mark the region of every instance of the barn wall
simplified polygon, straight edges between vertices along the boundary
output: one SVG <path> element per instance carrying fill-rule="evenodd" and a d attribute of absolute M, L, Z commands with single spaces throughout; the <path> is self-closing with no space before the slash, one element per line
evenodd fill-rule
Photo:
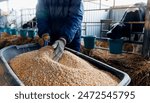
<path fill-rule="evenodd" d="M 113 21 L 118 22 L 120 21 L 122 17 L 125 12 L 125 9 L 112 9 L 110 12 L 110 17 Z"/>
<path fill-rule="evenodd" d="M 103 19 L 107 19 L 109 16 L 109 11 L 101 10 L 98 8 L 100 7 L 99 4 L 96 4 L 88 2 L 89 3 L 84 3 L 84 9 L 85 9 L 82 28 L 83 29 L 82 31 L 82 35 L 94 35 L 98 37 L 100 36 L 100 20 Z M 102 7 L 104 7 L 103 5 Z M 86 24 L 86 28 L 85 26 Z"/>

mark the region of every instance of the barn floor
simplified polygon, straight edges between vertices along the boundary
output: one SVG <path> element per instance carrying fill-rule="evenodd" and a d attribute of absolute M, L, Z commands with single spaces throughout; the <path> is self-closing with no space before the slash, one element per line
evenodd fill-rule
<path fill-rule="evenodd" d="M 141 55 L 137 54 L 134 54 L 130 52 L 133 50 L 133 49 L 131 45 L 127 44 L 126 44 L 124 48 L 124 50 L 128 50 L 130 53 L 125 53 L 114 55 L 116 54 L 110 54 L 108 50 L 97 49 L 93 49 L 91 50 L 85 49 L 82 45 L 82 49 L 81 51 L 85 54 L 90 56 L 96 59 L 106 63 L 116 68 L 125 72 L 130 76 L 131 80 L 131 81 L 130 85 L 135 86 L 150 86 L 150 60 L 148 60 L 144 59 Z M 102 43 L 98 42 L 100 43 L 96 43 L 97 46 L 106 47 L 108 47 L 108 44 L 106 43 Z"/>

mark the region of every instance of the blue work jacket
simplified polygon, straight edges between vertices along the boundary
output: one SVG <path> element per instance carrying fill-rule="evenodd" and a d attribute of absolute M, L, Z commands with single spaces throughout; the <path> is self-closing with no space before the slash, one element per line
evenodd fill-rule
<path fill-rule="evenodd" d="M 46 33 L 50 33 L 49 34 L 51 38 L 52 43 L 53 42 L 61 37 L 65 38 L 67 42 L 67 46 L 75 50 L 79 51 L 80 47 L 81 29 L 81 25 L 83 17 L 83 5 L 82 0 L 38 0 L 38 3 L 36 9 L 36 13 L 38 32 L 39 36 L 42 37 L 42 34 Z"/>

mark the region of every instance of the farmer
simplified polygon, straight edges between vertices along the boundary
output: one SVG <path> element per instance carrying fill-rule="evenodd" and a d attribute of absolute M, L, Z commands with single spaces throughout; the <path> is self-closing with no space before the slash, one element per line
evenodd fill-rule
<path fill-rule="evenodd" d="M 36 16 L 37 20 L 38 34 L 41 39 L 41 41 L 45 41 L 45 39 L 49 39 L 50 43 L 49 43 L 54 49 L 54 55 L 53 60 L 54 60 L 58 61 L 62 55 L 65 47 L 66 46 L 77 51 L 81 50 L 80 49 L 81 27 L 81 25 L 83 17 L 83 5 L 82 0 L 38 0 L 38 3 L 36 9 Z M 41 42 L 41 43 L 44 47 L 45 44 Z"/>

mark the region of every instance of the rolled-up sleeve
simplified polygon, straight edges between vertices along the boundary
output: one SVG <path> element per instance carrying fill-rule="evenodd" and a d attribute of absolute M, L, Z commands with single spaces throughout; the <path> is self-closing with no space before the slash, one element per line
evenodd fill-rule
<path fill-rule="evenodd" d="M 38 34 L 41 38 L 42 36 L 42 34 L 47 33 L 51 34 L 50 33 L 49 22 L 49 12 L 48 7 L 46 3 L 46 0 L 38 0 L 38 2 L 36 8 L 36 16 L 37 20 Z"/>
<path fill-rule="evenodd" d="M 61 29 L 61 36 L 65 38 L 67 41 L 67 43 L 70 43 L 73 39 L 75 35 L 79 29 L 80 27 L 81 29 L 81 25 L 83 17 L 83 10 L 84 12 L 83 7 L 83 5 L 82 0 L 71 0 L 70 7 L 69 6 L 69 11 L 66 21 L 64 23 L 63 27 Z"/>

